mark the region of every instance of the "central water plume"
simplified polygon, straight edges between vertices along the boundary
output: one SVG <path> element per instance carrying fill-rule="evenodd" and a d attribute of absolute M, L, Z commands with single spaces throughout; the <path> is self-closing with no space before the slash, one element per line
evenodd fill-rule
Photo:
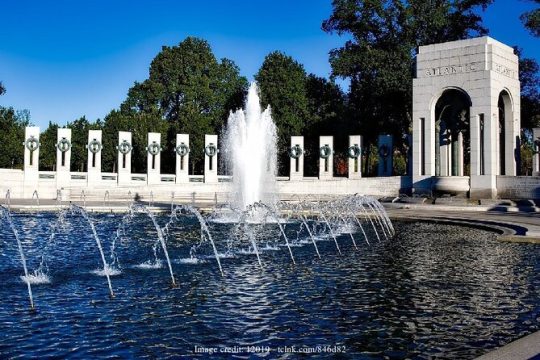
<path fill-rule="evenodd" d="M 233 193 L 232 205 L 244 211 L 251 204 L 261 201 L 267 204 L 276 204 L 276 188 L 277 150 L 276 146 L 277 136 L 276 126 L 272 120 L 270 106 L 262 111 L 259 99 L 257 84 L 251 83 L 244 111 L 240 109 L 230 114 L 224 136 L 225 142 L 224 154 L 228 169 L 232 170 L 234 188 Z"/>

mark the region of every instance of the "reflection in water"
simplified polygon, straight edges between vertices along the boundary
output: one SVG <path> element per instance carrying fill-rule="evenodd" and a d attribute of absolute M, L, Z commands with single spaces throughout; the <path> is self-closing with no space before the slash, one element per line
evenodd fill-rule
<path fill-rule="evenodd" d="M 0 264 L 0 322 L 6 330 L 0 340 L 0 357 L 102 357 L 106 355 L 127 358 L 158 358 L 184 354 L 193 357 L 194 346 L 224 346 L 257 345 L 270 347 L 336 345 L 345 346 L 347 356 L 357 358 L 471 358 L 539 329 L 540 248 L 536 245 L 498 243 L 492 233 L 458 226 L 417 223 L 395 223 L 397 235 L 392 241 L 357 242 L 358 250 L 354 250 L 348 231 L 336 236 L 344 255 L 338 255 L 333 241 L 318 241 L 319 258 L 307 234 L 299 236 L 300 223 L 286 225 L 289 238 L 304 246 L 294 248 L 297 266 L 291 263 L 286 246 L 260 253 L 265 268 L 260 268 L 255 255 L 243 255 L 237 252 L 221 259 L 225 273 L 223 278 L 212 257 L 202 261 L 189 261 L 191 247 L 200 241 L 198 222 L 193 218 L 184 218 L 170 226 L 167 246 L 179 287 L 170 290 L 166 266 L 142 269 L 139 264 L 153 264 L 164 256 L 155 245 L 155 228 L 145 217 L 137 215 L 117 241 L 114 253 L 122 273 L 114 277 L 115 299 L 109 299 L 102 279 L 91 272 L 102 267 L 82 218 L 72 217 L 59 229 L 54 245 L 49 248 L 48 264 L 51 283 L 34 286 L 37 313 L 28 313 L 26 295 L 22 290 L 16 248 L 5 228 L 0 228 L 2 238 Z M 40 265 L 39 246 L 48 242 L 46 229 L 57 220 L 55 215 L 47 215 L 34 219 L 35 226 L 28 226 L 28 216 L 17 215 L 14 220 L 32 242 L 26 242 L 30 270 Z M 105 249 L 110 249 L 121 216 L 95 216 L 97 230 Z M 221 252 L 229 245 L 231 225 L 212 223 L 211 232 Z M 258 239 L 262 251 L 271 237 L 279 235 L 273 227 Z M 211 245 L 203 242 L 200 249 L 201 257 L 213 255 Z M 169 220 L 165 215 L 156 219 L 162 226 Z M 273 351 L 268 358 L 283 356 Z"/>

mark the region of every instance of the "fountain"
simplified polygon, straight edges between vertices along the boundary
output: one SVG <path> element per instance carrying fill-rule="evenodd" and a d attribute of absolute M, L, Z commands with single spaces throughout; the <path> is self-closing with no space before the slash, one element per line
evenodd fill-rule
<path fill-rule="evenodd" d="M 253 83 L 249 87 L 245 110 L 238 110 L 230 114 L 224 136 L 225 140 L 225 147 L 224 151 L 227 167 L 233 174 L 233 195 L 232 206 L 244 210 L 250 205 L 261 201 L 266 204 L 274 205 L 277 200 L 276 182 L 277 154 L 276 142 L 278 137 L 276 127 L 271 117 L 270 107 L 262 111 L 259 98 L 257 85 Z"/>
<path fill-rule="evenodd" d="M 20 257 L 24 272 L 23 280 L 27 285 L 29 300 L 31 309 L 34 309 L 34 303 L 31 285 L 31 282 L 29 276 L 26 259 L 23 249 L 19 234 L 14 224 L 11 216 L 11 212 L 6 208 L 4 206 L 0 206 L 0 217 L 6 221 L 10 228 L 16 240 Z"/>

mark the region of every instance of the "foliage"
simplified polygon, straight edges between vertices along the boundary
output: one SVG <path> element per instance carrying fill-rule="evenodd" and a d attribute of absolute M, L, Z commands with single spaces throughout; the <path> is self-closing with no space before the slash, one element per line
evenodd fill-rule
<path fill-rule="evenodd" d="M 532 175 L 533 167 L 534 146 L 532 137 L 524 135 L 526 136 L 522 136 L 522 140 L 520 148 L 521 168 L 519 174 L 523 175 L 528 176 Z"/>
<path fill-rule="evenodd" d="M 77 171 L 82 172 L 87 170 L 88 153 L 87 149 L 88 135 L 88 130 L 97 130 L 101 128 L 101 125 L 99 121 L 95 123 L 89 123 L 87 119 L 84 116 L 71 123 L 67 123 L 66 127 L 72 129 L 72 138 L 71 142 L 72 146 L 71 157 L 71 167 L 72 171 Z"/>
<path fill-rule="evenodd" d="M 190 156 L 191 161 L 201 165 L 203 160 L 204 134 L 219 133 L 224 124 L 230 110 L 242 107 L 247 89 L 247 80 L 239 75 L 239 69 L 232 60 L 225 59 L 217 60 L 207 42 L 199 38 L 188 37 L 177 46 L 165 47 L 153 60 L 150 67 L 149 78 L 141 83 L 137 83 L 129 90 L 127 98 L 120 108 L 127 122 L 141 119 L 134 114 L 144 115 L 144 119 L 148 122 L 146 126 L 151 126 L 150 121 L 166 120 L 169 126 L 163 133 L 167 133 L 165 157 L 172 159 L 176 133 L 190 133 L 190 145 L 193 150 Z M 174 161 L 164 161 L 170 167 L 163 170 L 174 172 Z"/>
<path fill-rule="evenodd" d="M 346 152 L 348 148 L 348 137 L 351 133 L 348 124 L 346 116 L 346 97 L 337 84 L 330 80 L 310 74 L 307 78 L 306 83 L 306 88 L 308 103 L 309 120 L 304 126 L 302 134 L 305 134 L 305 144 L 307 157 L 311 157 L 310 161 L 305 161 L 305 172 L 306 176 L 314 176 L 318 174 L 317 159 L 319 155 L 319 136 L 328 135 L 334 136 L 334 148 L 335 152 L 346 157 Z M 347 175 L 342 172 L 338 172 L 336 167 L 336 174 Z"/>
<path fill-rule="evenodd" d="M 5 94 L 6 90 L 5 87 L 1 81 L 0 82 L 0 96 L 4 94 Z"/>
<path fill-rule="evenodd" d="M 0 107 L 0 133 L 2 137 L 2 141 L 0 141 L 0 168 L 22 168 L 24 160 L 24 154 L 23 147 L 25 127 L 29 125 L 29 115 L 28 111 L 16 111 L 12 108 Z"/>
<path fill-rule="evenodd" d="M 45 171 L 54 171 L 56 168 L 56 156 L 57 152 L 56 149 L 58 124 L 50 122 L 47 128 L 40 136 L 40 141 L 41 145 L 39 151 L 40 151 L 39 155 L 40 159 L 39 162 L 39 166 L 40 170 Z"/>
<path fill-rule="evenodd" d="M 124 114 L 119 111 L 114 110 L 104 118 L 103 133 L 102 168 L 106 171 L 117 171 L 118 152 L 116 148 L 118 141 L 118 131 L 128 131 L 132 132 L 132 173 L 146 173 L 147 155 L 146 147 L 148 142 L 147 137 L 149 132 L 157 132 L 163 134 L 167 134 L 168 125 L 167 121 L 151 113 L 142 113 Z M 165 162 L 162 160 L 162 170 Z M 164 154 L 162 152 L 162 159 Z"/>
<path fill-rule="evenodd" d="M 287 153 L 291 136 L 300 135 L 309 121 L 308 100 L 306 86 L 307 76 L 303 66 L 291 57 L 277 51 L 274 51 L 266 56 L 262 65 L 255 77 L 260 89 L 262 106 L 265 107 L 271 104 L 272 117 L 278 129 L 278 160 L 280 173 L 287 173 L 289 164 Z"/>
<path fill-rule="evenodd" d="M 531 33 L 533 35 L 540 38 L 540 7 L 522 14 L 520 18 L 524 25 Z M 533 2 L 540 4 L 540 0 L 530 0 Z"/>
<path fill-rule="evenodd" d="M 524 58 L 520 56 L 519 65 L 520 72 L 519 77 L 521 85 L 521 127 L 528 132 L 531 132 L 533 128 L 540 126 L 540 67 L 535 59 L 528 58 Z M 522 53 L 521 49 L 515 49 L 518 56 Z"/>

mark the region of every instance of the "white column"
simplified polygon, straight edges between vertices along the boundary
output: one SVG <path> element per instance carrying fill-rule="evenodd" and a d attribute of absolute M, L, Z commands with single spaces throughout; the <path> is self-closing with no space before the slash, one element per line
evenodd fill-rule
<path fill-rule="evenodd" d="M 362 136 L 358 135 L 349 136 L 348 161 L 348 177 L 351 179 L 356 179 L 361 178 L 362 174 Z"/>
<path fill-rule="evenodd" d="M 204 179 L 205 183 L 218 183 L 217 166 L 217 158 L 219 150 L 218 149 L 218 135 L 205 135 L 205 148 Z"/>
<path fill-rule="evenodd" d="M 120 131 L 119 134 L 117 150 L 118 158 L 118 184 L 129 184 L 131 181 L 131 165 L 132 143 L 132 136 L 131 132 L 124 132 Z"/>
<path fill-rule="evenodd" d="M 40 142 L 39 144 L 40 131 L 39 127 L 26 127 L 25 130 L 24 155 L 24 188 L 23 193 L 25 198 L 31 197 L 34 191 L 38 189 L 39 173 L 39 152 Z"/>
<path fill-rule="evenodd" d="M 378 153 L 379 157 L 378 166 L 378 176 L 392 176 L 393 170 L 393 137 L 390 135 L 379 135 L 378 140 Z"/>
<path fill-rule="evenodd" d="M 57 162 L 56 171 L 57 189 L 60 189 L 64 187 L 69 186 L 71 180 L 70 171 L 70 162 L 72 145 L 71 144 L 71 129 L 65 128 L 59 128 L 57 131 L 57 141 L 56 146 Z"/>
<path fill-rule="evenodd" d="M 290 161 L 290 180 L 302 180 L 304 173 L 304 155 L 305 151 L 304 146 L 304 136 L 291 136 Z"/>
<path fill-rule="evenodd" d="M 464 176 L 464 144 L 463 133 L 459 132 L 458 136 L 458 140 L 457 145 L 458 143 L 458 149 L 457 153 L 458 155 L 458 159 L 456 159 L 458 162 L 458 176 Z"/>
<path fill-rule="evenodd" d="M 439 160 L 440 172 L 440 176 L 451 176 L 451 153 L 450 149 L 451 145 L 451 138 L 448 134 L 444 134 L 445 141 L 444 145 L 441 141 L 439 152 L 440 159 Z M 438 133 L 434 136 L 440 136 Z"/>
<path fill-rule="evenodd" d="M 102 130 L 89 130 L 88 136 L 87 151 L 88 160 L 87 169 L 87 179 L 89 187 L 93 185 L 98 185 L 101 181 L 101 158 L 103 146 L 102 145 Z"/>
<path fill-rule="evenodd" d="M 176 134 L 176 146 L 175 150 L 176 156 L 176 183 L 189 183 L 189 154 L 190 150 L 189 145 L 189 134 Z"/>
<path fill-rule="evenodd" d="M 481 160 L 480 138 L 481 132 L 480 125 L 481 117 L 476 108 L 472 107 L 470 109 L 470 175 L 475 176 L 480 175 L 481 169 L 480 170 Z"/>
<path fill-rule="evenodd" d="M 534 152 L 533 155 L 532 176 L 540 176 L 540 152 L 539 154 L 540 148 L 540 128 L 534 128 L 533 131 L 533 148 Z"/>
<path fill-rule="evenodd" d="M 333 155 L 334 151 L 333 142 L 333 136 L 320 136 L 319 146 L 319 180 L 331 180 L 333 177 Z"/>
<path fill-rule="evenodd" d="M 161 134 L 159 133 L 150 132 L 147 136 L 148 144 L 146 148 L 147 152 L 147 184 L 159 184 L 161 181 L 160 163 L 161 145 Z"/>

